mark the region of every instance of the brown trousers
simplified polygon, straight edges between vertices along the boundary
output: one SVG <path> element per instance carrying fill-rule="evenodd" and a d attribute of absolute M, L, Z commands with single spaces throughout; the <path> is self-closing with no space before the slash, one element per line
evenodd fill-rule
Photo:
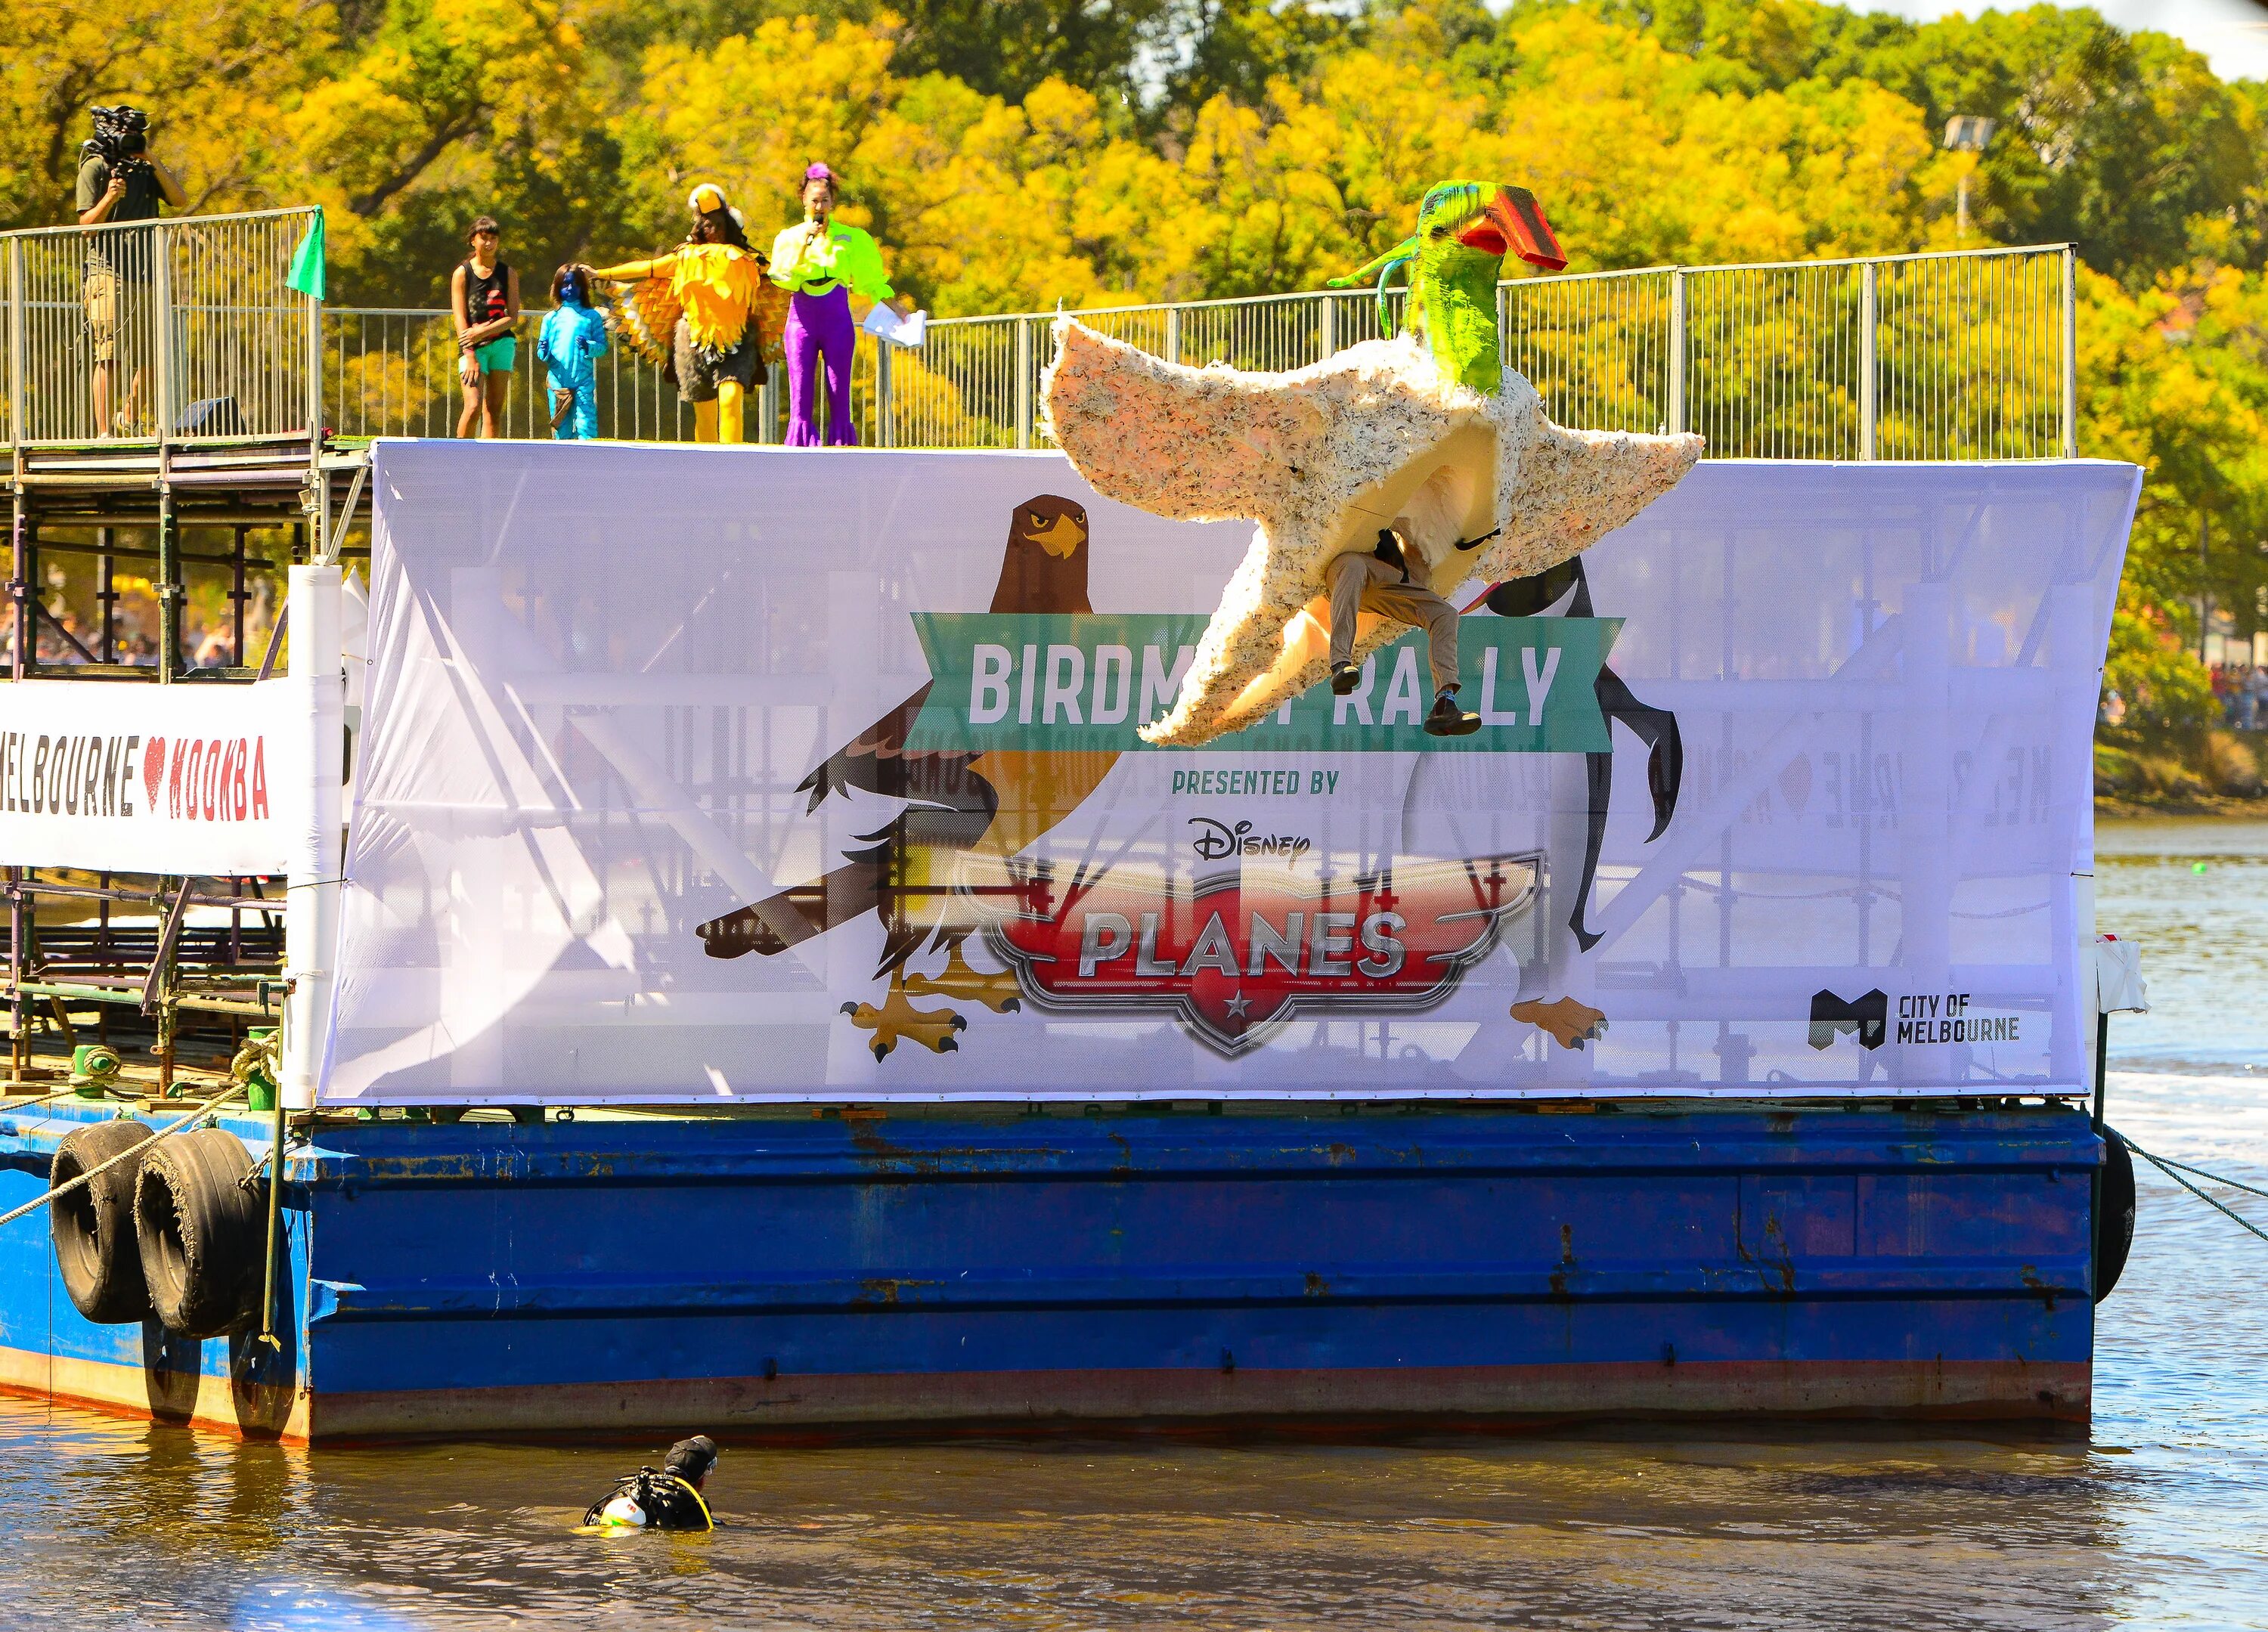
<path fill-rule="evenodd" d="M 1454 606 L 1419 581 L 1403 583 L 1401 572 L 1372 555 L 1348 554 L 1336 558 L 1328 568 L 1331 612 L 1329 657 L 1334 665 L 1351 661 L 1359 612 L 1366 611 L 1403 624 L 1424 628 L 1428 636 L 1432 678 L 1436 690 L 1458 684 L 1458 614 Z"/>

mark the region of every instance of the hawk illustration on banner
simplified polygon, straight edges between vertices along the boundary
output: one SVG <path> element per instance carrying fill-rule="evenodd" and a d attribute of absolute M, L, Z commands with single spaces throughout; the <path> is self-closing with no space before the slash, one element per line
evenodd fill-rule
<path fill-rule="evenodd" d="M 976 853 L 1005 860 L 1035 842 L 1086 799 L 1118 758 L 1114 752 L 993 749 L 972 753 L 915 748 L 909 738 L 935 682 L 924 686 L 827 759 L 799 784 L 812 811 L 830 795 L 850 788 L 906 801 L 904 809 L 829 873 L 697 927 L 710 956 L 771 955 L 872 911 L 880 914 L 887 936 L 876 976 L 890 982 L 882 1005 L 845 1004 L 856 1026 L 873 1033 L 872 1051 L 880 1059 L 908 1037 L 938 1052 L 952 1051 L 966 1019 L 950 1009 L 917 1010 L 908 996 L 983 1003 L 998 1012 L 1018 1008 L 1019 984 L 1012 974 L 983 974 L 969 967 L 961 947 L 976 924 L 955 882 L 961 858 Z M 990 609 L 992 613 L 1083 614 L 1093 611 L 1088 599 L 1089 523 L 1084 506 L 1054 495 L 1040 495 L 1016 506 Z M 948 952 L 946 968 L 938 976 L 906 974 L 909 959 L 939 945 Z"/>

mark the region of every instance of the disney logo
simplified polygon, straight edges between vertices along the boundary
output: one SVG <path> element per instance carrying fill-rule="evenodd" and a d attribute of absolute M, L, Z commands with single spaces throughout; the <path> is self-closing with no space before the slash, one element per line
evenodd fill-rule
<path fill-rule="evenodd" d="M 1307 836 L 1283 834 L 1254 834 L 1249 820 L 1230 824 L 1199 815 L 1189 819 L 1189 824 L 1200 829 L 1191 842 L 1197 856 L 1208 860 L 1236 856 L 1270 856 L 1291 859 L 1302 855 L 1312 847 L 1312 840 Z"/>

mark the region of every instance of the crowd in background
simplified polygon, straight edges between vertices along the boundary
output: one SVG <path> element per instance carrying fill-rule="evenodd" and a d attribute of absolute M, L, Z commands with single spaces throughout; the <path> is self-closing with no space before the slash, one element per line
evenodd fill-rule
<path fill-rule="evenodd" d="M 2210 671 L 2213 698 L 2221 713 L 2222 723 L 2232 728 L 2247 731 L 2268 728 L 2268 665 L 2214 664 Z"/>
<path fill-rule="evenodd" d="M 84 570 L 66 575 L 50 563 L 33 661 L 40 665 L 79 665 L 102 659 L 103 614 L 94 595 L 92 575 Z M 193 582 L 182 604 L 180 651 L 185 670 L 209 669 L 239 665 L 236 614 L 225 582 Z M 110 661 L 154 666 L 162 636 L 162 613 L 155 585 L 146 577 L 118 572 L 112 580 L 114 599 L 110 614 Z M 267 650 L 277 608 L 267 571 L 250 577 L 244 609 L 242 665 L 258 665 Z M 13 664 L 15 621 L 0 618 L 0 668 Z"/>

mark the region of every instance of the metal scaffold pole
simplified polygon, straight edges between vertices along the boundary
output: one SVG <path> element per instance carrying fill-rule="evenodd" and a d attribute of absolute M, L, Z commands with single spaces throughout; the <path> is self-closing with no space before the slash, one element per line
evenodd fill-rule
<path fill-rule="evenodd" d="M 2075 247 L 2066 245 L 2062 253 L 2061 308 L 2061 390 L 2062 455 L 2066 458 L 2077 458 L 2076 416 L 2077 386 L 2075 318 Z"/>
<path fill-rule="evenodd" d="M 895 445 L 892 395 L 892 346 L 888 341 L 878 337 L 876 341 L 876 401 L 874 435 L 874 445 L 887 448 Z"/>
<path fill-rule="evenodd" d="M 285 919 L 286 1006 L 282 1090 L 284 1102 L 294 1109 L 312 1107 L 329 1006 L 339 909 L 342 806 L 344 691 L 342 624 L 342 570 L 335 565 L 292 567 L 290 570 L 290 682 L 299 695 L 291 717 L 300 735 L 287 882 L 291 905 Z"/>
<path fill-rule="evenodd" d="M 1870 461 L 1878 459 L 1879 268 L 1870 261 L 1862 267 L 1860 292 L 1859 378 L 1859 459 Z"/>
<path fill-rule="evenodd" d="M 1683 268 L 1672 268 L 1670 289 L 1668 400 L 1668 431 L 1679 434 L 1688 430 L 1686 397 L 1687 330 L 1687 276 Z"/>
<path fill-rule="evenodd" d="M 7 434 L 11 451 L 11 476 L 19 481 L 22 472 L 24 442 L 28 435 L 25 378 L 26 337 L 24 318 L 25 302 L 21 242 L 11 239 L 7 246 L 7 305 L 5 338 L 7 349 Z"/>
<path fill-rule="evenodd" d="M 1021 451 L 1031 447 L 1034 425 L 1033 357 L 1029 319 L 1018 318 L 1014 328 L 1015 406 L 1015 446 Z"/>

